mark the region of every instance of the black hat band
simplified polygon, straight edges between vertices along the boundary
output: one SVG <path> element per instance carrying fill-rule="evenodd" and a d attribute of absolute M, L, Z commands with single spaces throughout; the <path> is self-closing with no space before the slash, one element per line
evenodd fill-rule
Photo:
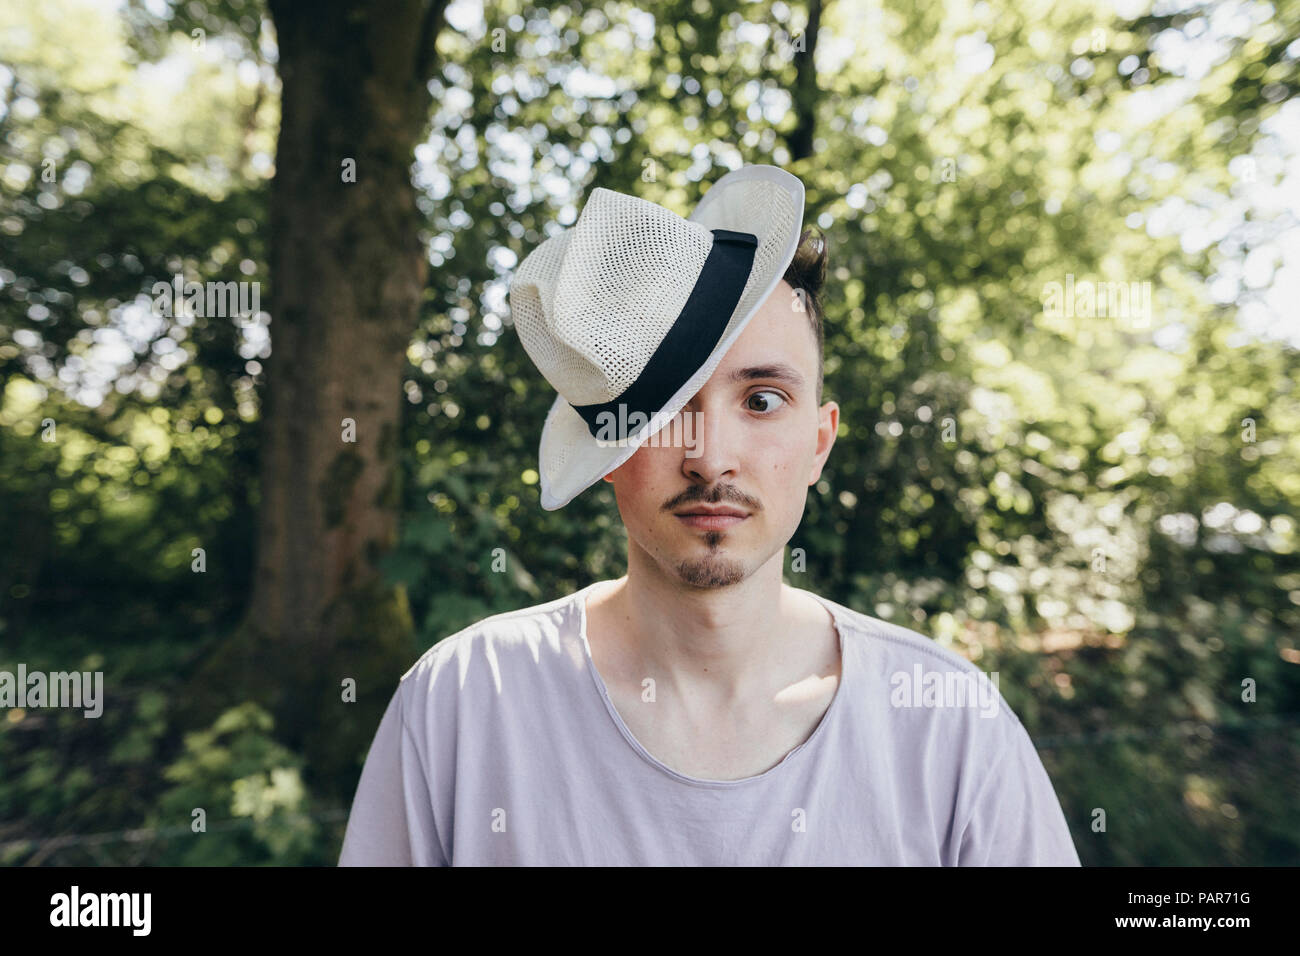
<path fill-rule="evenodd" d="M 714 349 L 733 315 L 750 275 L 758 241 L 755 234 L 713 228 L 714 242 L 692 291 L 681 311 L 638 377 L 617 397 L 611 401 L 573 407 L 586 422 L 591 435 L 601 441 L 627 439 L 627 431 L 635 431 L 651 420 L 700 367 L 703 361 Z"/>

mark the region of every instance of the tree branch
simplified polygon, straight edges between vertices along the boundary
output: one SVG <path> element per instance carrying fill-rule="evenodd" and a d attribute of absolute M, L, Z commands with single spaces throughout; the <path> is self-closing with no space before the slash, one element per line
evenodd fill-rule
<path fill-rule="evenodd" d="M 423 16 L 420 31 L 420 39 L 415 68 L 415 80 L 423 86 L 430 78 L 435 56 L 437 38 L 445 21 L 445 11 L 448 0 L 430 0 Z"/>

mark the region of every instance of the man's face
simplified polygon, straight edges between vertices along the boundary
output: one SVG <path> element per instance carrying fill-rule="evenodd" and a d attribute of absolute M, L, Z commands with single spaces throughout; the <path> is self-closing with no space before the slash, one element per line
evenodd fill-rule
<path fill-rule="evenodd" d="M 806 311 L 801 310 L 793 288 L 782 280 L 754 316 L 711 377 L 682 411 L 686 417 L 698 412 L 694 433 L 680 418 L 667 427 L 694 440 L 642 446 L 628 461 L 604 478 L 614 485 L 619 510 L 629 535 L 629 549 L 640 548 L 668 577 L 698 588 L 726 587 L 746 579 L 786 546 L 802 518 L 808 487 L 817 481 L 836 436 L 839 409 L 833 401 L 817 407 L 818 347 Z M 700 514 L 721 509 L 734 512 L 734 516 Z"/>

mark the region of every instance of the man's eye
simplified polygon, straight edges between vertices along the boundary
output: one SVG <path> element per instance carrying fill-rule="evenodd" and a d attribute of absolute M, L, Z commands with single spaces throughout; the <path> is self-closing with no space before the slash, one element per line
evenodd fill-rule
<path fill-rule="evenodd" d="M 776 391 L 761 391 L 751 394 L 747 399 L 747 404 L 751 411 L 768 412 L 774 411 L 782 405 L 786 400 Z M 762 404 L 756 406 L 754 403 L 757 398 Z"/>

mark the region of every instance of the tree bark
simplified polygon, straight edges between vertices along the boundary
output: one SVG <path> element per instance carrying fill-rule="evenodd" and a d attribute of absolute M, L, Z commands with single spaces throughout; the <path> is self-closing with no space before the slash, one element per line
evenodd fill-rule
<path fill-rule="evenodd" d="M 398 461 L 402 371 L 428 273 L 409 167 L 430 115 L 429 78 L 446 0 L 269 0 L 278 38 L 282 109 L 271 201 L 271 343 L 262 416 L 259 524 L 251 600 L 242 628 L 208 660 L 193 686 L 204 719 L 244 699 L 258 700 L 275 715 L 280 738 L 301 748 L 321 777 L 339 776 L 363 751 L 398 677 L 413 661 L 412 629 L 403 591 L 384 586 L 375 563 L 395 542 L 398 516 Z M 342 700 L 346 679 L 356 680 L 356 704 Z"/>
<path fill-rule="evenodd" d="M 819 34 L 822 9 L 822 0 L 810 0 L 808 18 L 803 47 L 794 54 L 796 76 L 792 95 L 793 107 L 797 120 L 796 125 L 787 138 L 787 145 L 792 163 L 812 157 L 816 122 L 816 111 L 820 94 L 817 83 L 815 64 L 815 52 Z"/>

